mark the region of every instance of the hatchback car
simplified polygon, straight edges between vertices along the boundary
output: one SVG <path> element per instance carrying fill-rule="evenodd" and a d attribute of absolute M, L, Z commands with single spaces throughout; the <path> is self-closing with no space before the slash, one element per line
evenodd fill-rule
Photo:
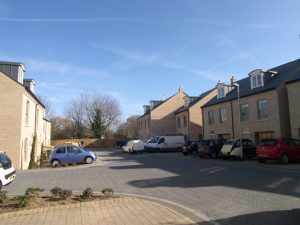
<path fill-rule="evenodd" d="M 2 188 L 2 186 L 6 185 L 13 181 L 14 180 L 16 175 L 16 171 L 13 165 L 11 160 L 10 159 L 5 153 L 5 152 L 0 151 L 0 191 Z"/>
<path fill-rule="evenodd" d="M 135 153 L 140 152 L 138 153 L 143 153 L 144 149 L 144 145 L 145 143 L 141 140 L 130 140 L 127 144 L 122 147 L 123 152 Z"/>
<path fill-rule="evenodd" d="M 257 146 L 256 151 L 256 156 L 259 161 L 263 163 L 267 160 L 269 159 L 278 160 L 283 164 L 287 164 L 292 160 L 300 160 L 300 140 L 296 139 L 265 139 L 261 141 L 261 143 Z"/>
<path fill-rule="evenodd" d="M 225 141 L 224 139 L 207 139 L 201 141 L 201 145 L 198 148 L 198 155 L 201 157 L 208 156 L 212 158 L 217 158 L 222 147 Z"/>
<path fill-rule="evenodd" d="M 238 139 L 232 139 L 225 142 L 219 154 L 220 157 L 225 158 L 232 157 L 242 159 L 248 158 L 248 159 L 252 158 L 256 156 L 256 150 L 255 146 L 251 140 L 247 139 L 242 139 L 242 151 L 240 145 L 240 140 Z"/>
<path fill-rule="evenodd" d="M 49 164 L 50 164 L 54 167 L 61 166 L 59 165 L 65 164 L 82 163 L 91 164 L 92 162 L 97 160 L 97 157 L 95 153 L 90 151 L 87 151 L 83 149 L 78 146 L 72 146 L 74 145 L 70 146 L 60 146 L 54 149 L 49 158 Z"/>
<path fill-rule="evenodd" d="M 182 154 L 185 156 L 192 155 L 196 156 L 197 155 L 198 147 L 201 143 L 201 141 L 186 141 L 183 146 L 182 149 Z"/>

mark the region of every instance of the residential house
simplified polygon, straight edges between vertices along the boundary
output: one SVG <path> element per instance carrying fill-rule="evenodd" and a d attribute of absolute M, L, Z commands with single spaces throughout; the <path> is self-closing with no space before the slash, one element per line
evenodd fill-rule
<path fill-rule="evenodd" d="M 38 99 L 34 92 L 35 85 L 35 81 L 31 79 L 24 79 L 25 68 L 24 64 L 16 62 L 4 62 L 0 61 L 0 100 L 1 104 L 0 121 L 0 150 L 4 151 L 9 155 L 17 169 L 26 169 L 28 168 L 31 156 L 31 150 L 34 149 L 35 162 L 37 161 L 41 154 L 42 145 L 50 145 L 51 124 L 48 120 L 44 119 L 45 111 L 45 107 L 42 102 Z"/>
<path fill-rule="evenodd" d="M 176 133 L 179 134 L 184 135 L 185 139 L 188 140 L 199 140 L 203 138 L 202 115 L 202 111 L 201 107 L 214 97 L 216 96 L 216 89 L 212 89 L 204 93 L 197 97 L 185 96 L 184 102 L 184 106 L 183 106 L 175 112 L 176 129 Z"/>
<path fill-rule="evenodd" d="M 184 100 L 187 95 L 183 90 L 184 89 L 180 87 L 178 92 L 169 98 L 163 101 L 156 101 L 154 100 L 150 101 L 150 105 L 144 105 L 144 115 L 138 118 L 139 136 L 140 139 L 143 139 L 158 135 L 176 135 L 175 112 L 184 105 Z"/>
<path fill-rule="evenodd" d="M 222 138 L 226 139 L 233 138 L 248 138 L 252 140 L 256 143 L 259 143 L 261 139 L 266 138 L 290 137 L 291 135 L 288 91 L 285 82 L 299 72 L 300 63 L 300 59 L 275 67 L 266 71 L 259 69 L 250 72 L 248 77 L 238 81 L 233 77 L 229 85 L 219 82 L 216 87 L 218 92 L 217 96 L 203 106 L 204 130 L 204 138 Z M 238 95 L 240 99 L 238 100 Z"/>
<path fill-rule="evenodd" d="M 292 77 L 286 82 L 287 86 L 288 97 L 289 109 L 290 119 L 291 137 L 294 138 L 300 139 L 300 66 L 295 74 L 296 75 Z"/>

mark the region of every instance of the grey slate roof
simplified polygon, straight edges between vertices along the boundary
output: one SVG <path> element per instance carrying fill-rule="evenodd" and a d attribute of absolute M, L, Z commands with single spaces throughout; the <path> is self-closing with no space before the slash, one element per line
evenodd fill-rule
<path fill-rule="evenodd" d="M 190 108 L 202 99 L 216 89 L 214 88 L 210 90 L 203 93 L 199 95 L 197 99 L 191 102 L 190 103 L 189 105 L 184 107 L 184 106 L 180 108 L 176 111 L 175 110 L 175 114 L 177 114 L 187 110 Z"/>
<path fill-rule="evenodd" d="M 238 81 L 237 82 L 240 88 L 240 98 L 272 90 L 272 89 L 276 89 L 279 85 L 299 79 L 300 79 L 300 59 L 298 59 L 288 63 L 269 69 L 269 71 L 275 71 L 279 73 L 271 77 L 271 73 L 266 73 L 264 76 L 264 86 L 255 88 L 252 91 L 251 88 L 250 77 L 245 78 Z M 226 97 L 217 99 L 219 98 L 215 97 L 204 105 L 203 108 L 232 100 L 237 98 L 237 88 L 235 88 L 227 94 Z"/>

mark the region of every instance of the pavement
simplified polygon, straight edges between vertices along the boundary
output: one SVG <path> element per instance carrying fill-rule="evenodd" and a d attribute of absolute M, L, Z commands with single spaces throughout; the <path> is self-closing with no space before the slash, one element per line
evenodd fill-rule
<path fill-rule="evenodd" d="M 91 187 L 95 192 L 100 191 L 104 188 L 112 188 L 115 193 L 130 194 L 137 196 L 149 196 L 153 201 L 179 212 L 197 223 L 203 225 L 208 219 L 212 224 L 237 225 L 247 224 L 264 225 L 298 225 L 300 220 L 300 163 L 294 163 L 287 165 L 281 165 L 277 162 L 268 162 L 262 165 L 255 160 L 238 161 L 205 159 L 184 157 L 179 153 L 157 153 L 129 154 L 123 153 L 119 150 L 107 149 L 105 150 L 95 150 L 99 157 L 100 161 L 87 167 L 83 165 L 42 170 L 18 171 L 17 176 L 13 183 L 4 188 L 12 195 L 25 193 L 26 188 L 34 186 L 43 188 L 47 191 L 56 186 L 70 189 L 81 192 L 87 187 Z M 170 202 L 175 203 L 167 205 L 163 202 Z M 289 221 L 290 217 L 294 220 Z"/>
<path fill-rule="evenodd" d="M 121 197 L 112 199 L 79 203 L 67 205 L 26 210 L 8 213 L 4 214 L 0 214 L 0 224 L 3 225 L 78 225 L 93 225 L 97 224 L 106 225 L 159 225 L 165 224 L 172 225 L 190 225 L 195 224 L 193 221 L 179 213 L 169 208 L 155 202 L 138 198 L 128 197 Z"/>

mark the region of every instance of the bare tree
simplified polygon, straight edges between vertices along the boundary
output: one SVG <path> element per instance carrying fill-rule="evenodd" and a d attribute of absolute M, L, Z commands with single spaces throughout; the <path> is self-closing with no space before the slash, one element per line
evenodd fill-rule
<path fill-rule="evenodd" d="M 86 96 L 87 101 L 85 106 L 86 112 L 86 117 L 90 128 L 94 134 L 95 137 L 100 138 L 104 136 L 108 133 L 110 129 L 118 124 L 120 116 L 121 116 L 121 112 L 119 104 L 114 98 L 108 95 L 100 94 L 95 94 L 97 95 L 90 96 Z"/>
<path fill-rule="evenodd" d="M 69 119 L 63 117 L 57 116 L 51 118 L 51 138 L 54 139 L 64 139 L 73 138 L 74 134 L 74 130 L 73 128 L 72 121 Z"/>
<path fill-rule="evenodd" d="M 52 116 L 53 118 L 55 114 L 54 112 L 54 109 L 51 102 L 47 97 L 48 96 L 45 96 L 38 94 L 37 97 L 44 106 L 46 107 L 45 112 L 45 118 L 51 120 Z"/>
<path fill-rule="evenodd" d="M 119 124 L 117 128 L 115 133 L 114 134 L 115 138 L 122 139 L 126 139 L 127 133 L 126 135 L 127 129 L 127 123 L 125 122 L 120 124 Z"/>
<path fill-rule="evenodd" d="M 75 128 L 76 138 L 83 138 L 83 135 L 85 124 L 84 125 L 85 119 L 85 105 L 87 101 L 87 99 L 85 95 L 81 94 L 78 99 L 73 98 L 69 100 L 68 104 L 67 105 L 64 110 L 64 112 L 65 116 L 71 120 L 73 124 L 74 130 Z"/>
<path fill-rule="evenodd" d="M 126 135 L 128 139 L 138 139 L 138 124 L 137 120 L 139 116 L 135 115 L 132 116 L 130 116 L 127 120 L 127 124 L 126 122 L 127 126 L 127 133 Z"/>

